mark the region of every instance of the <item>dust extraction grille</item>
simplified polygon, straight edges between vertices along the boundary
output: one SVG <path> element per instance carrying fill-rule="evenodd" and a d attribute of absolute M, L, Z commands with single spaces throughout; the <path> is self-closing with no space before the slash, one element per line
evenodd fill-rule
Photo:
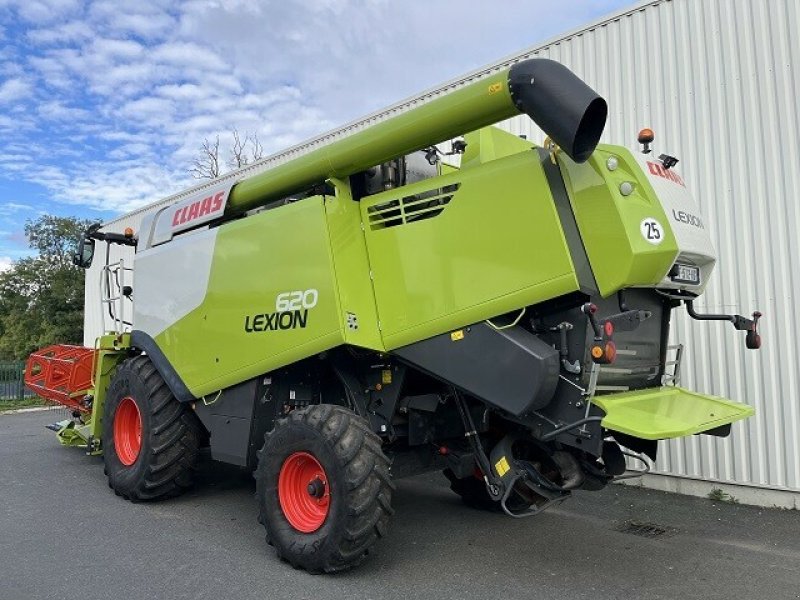
<path fill-rule="evenodd" d="M 451 201 L 460 184 L 454 184 L 442 188 L 438 188 L 412 195 L 390 200 L 371 206 L 367 209 L 370 227 L 373 230 L 381 229 L 403 225 L 413 222 L 431 218 L 438 216 Z"/>

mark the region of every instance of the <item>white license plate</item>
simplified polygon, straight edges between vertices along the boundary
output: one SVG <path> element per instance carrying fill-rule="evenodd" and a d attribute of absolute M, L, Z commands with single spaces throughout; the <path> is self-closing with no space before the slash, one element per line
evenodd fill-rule
<path fill-rule="evenodd" d="M 700 283 L 700 271 L 698 266 L 677 264 L 673 268 L 671 278 L 674 282 L 683 283 L 694 284 L 696 285 Z"/>

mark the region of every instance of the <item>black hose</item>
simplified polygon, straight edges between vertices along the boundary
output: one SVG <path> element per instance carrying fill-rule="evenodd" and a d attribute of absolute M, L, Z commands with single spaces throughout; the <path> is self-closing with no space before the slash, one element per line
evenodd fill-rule
<path fill-rule="evenodd" d="M 456 405 L 465 428 L 465 436 L 470 444 L 481 469 L 483 471 L 488 490 L 492 493 L 489 483 L 498 490 L 498 487 L 492 475 L 490 464 L 477 433 L 474 422 L 463 398 L 455 387 L 451 387 Z"/>

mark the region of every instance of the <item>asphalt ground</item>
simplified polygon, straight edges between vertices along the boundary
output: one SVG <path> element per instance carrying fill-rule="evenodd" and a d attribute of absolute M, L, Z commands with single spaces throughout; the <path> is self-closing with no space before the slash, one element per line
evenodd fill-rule
<path fill-rule="evenodd" d="M 800 598 L 800 512 L 763 509 L 619 486 L 581 494 L 535 518 L 518 520 L 465 508 L 437 473 L 399 481 L 394 501 L 396 512 L 388 535 L 359 569 L 333 576 L 311 576 L 277 560 L 256 520 L 253 483 L 248 475 L 209 461 L 196 488 L 182 498 L 153 504 L 131 504 L 116 497 L 106 485 L 101 459 L 87 457 L 78 450 L 59 447 L 54 435 L 43 427 L 62 413 L 42 412 L 0 416 L 0 599 L 236 599 L 327 598 L 452 599 L 648 599 L 652 598 L 759 599 Z M 655 525 L 663 533 L 651 538 L 619 530 L 630 522 Z"/>

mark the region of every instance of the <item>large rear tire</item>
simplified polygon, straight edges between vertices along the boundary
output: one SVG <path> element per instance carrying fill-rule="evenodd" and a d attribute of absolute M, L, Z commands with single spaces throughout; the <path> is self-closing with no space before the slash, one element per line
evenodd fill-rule
<path fill-rule="evenodd" d="M 321 404 L 294 411 L 275 425 L 274 429 L 266 434 L 255 474 L 259 507 L 259 520 L 267 530 L 267 542 L 274 546 L 278 557 L 312 573 L 329 573 L 348 569 L 360 563 L 377 540 L 385 535 L 392 511 L 391 498 L 394 487 L 389 474 L 389 462 L 381 448 L 380 438 L 370 430 L 368 423 L 350 410 L 338 406 Z"/>
<path fill-rule="evenodd" d="M 108 485 L 119 495 L 134 502 L 155 500 L 178 495 L 191 486 L 192 478 L 197 466 L 202 425 L 188 406 L 179 402 L 172 394 L 148 357 L 142 355 L 127 360 L 118 367 L 109 386 L 103 413 L 103 453 Z"/>

